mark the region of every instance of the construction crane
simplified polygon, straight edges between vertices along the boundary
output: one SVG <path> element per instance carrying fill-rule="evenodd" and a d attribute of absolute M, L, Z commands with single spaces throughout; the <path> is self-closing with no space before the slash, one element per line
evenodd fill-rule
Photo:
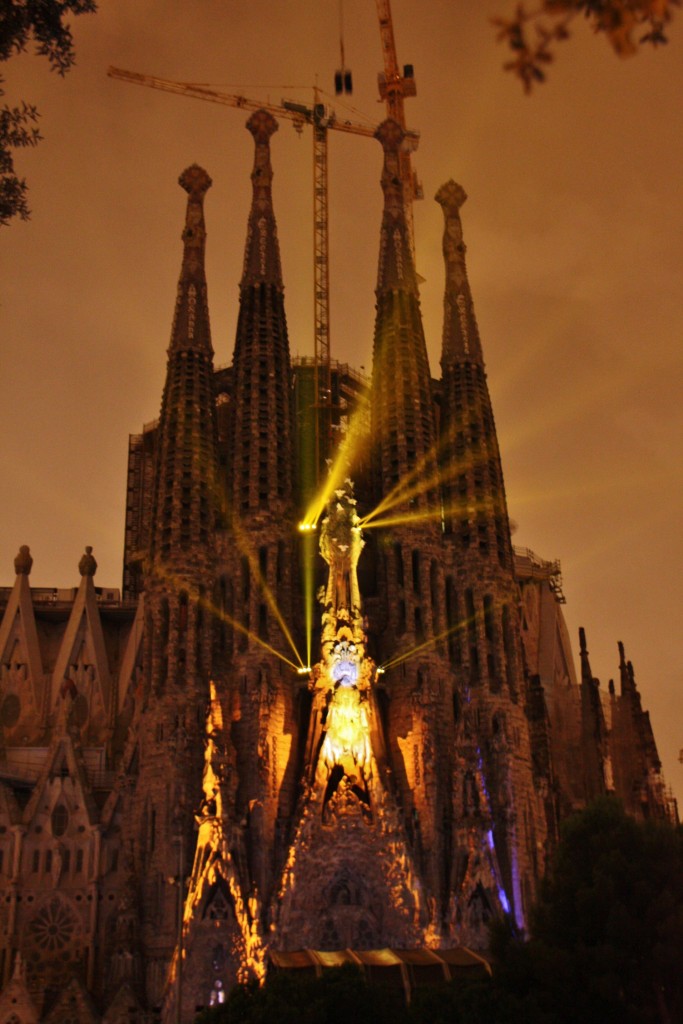
<path fill-rule="evenodd" d="M 335 112 L 319 101 L 319 92 L 315 89 L 313 106 L 283 100 L 280 105 L 260 101 L 236 94 L 227 94 L 203 85 L 173 81 L 110 66 L 108 76 L 127 82 L 248 111 L 264 109 L 276 116 L 290 120 L 299 133 L 307 124 L 313 128 L 313 163 L 314 221 L 313 244 L 314 266 L 314 360 L 316 407 L 316 475 L 321 473 L 332 421 L 332 402 L 329 301 L 329 227 L 328 204 L 328 129 L 373 138 L 376 130 L 375 126 L 337 118 Z M 407 131 L 414 149 L 419 139 L 418 132 Z"/>
<path fill-rule="evenodd" d="M 384 71 L 379 73 L 378 80 L 380 98 L 386 103 L 387 117 L 397 122 L 406 133 L 406 138 L 400 154 L 400 173 L 403 186 L 404 203 L 412 250 L 414 250 L 413 201 L 424 197 L 422 187 L 412 169 L 411 154 L 417 147 L 413 142 L 415 134 L 407 130 L 405 115 L 404 98 L 416 96 L 416 86 L 412 64 L 404 65 L 403 72 L 399 71 L 391 10 L 390 0 L 376 0 L 377 11 L 384 62 Z"/>

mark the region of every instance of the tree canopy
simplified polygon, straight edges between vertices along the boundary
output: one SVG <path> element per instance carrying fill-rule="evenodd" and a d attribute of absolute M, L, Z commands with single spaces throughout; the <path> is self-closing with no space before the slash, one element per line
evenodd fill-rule
<path fill-rule="evenodd" d="M 492 950 L 496 963 L 492 977 L 414 990 L 410 1006 L 405 1006 L 401 991 L 372 985 L 353 967 L 325 970 L 321 978 L 297 977 L 295 972 L 278 972 L 268 978 L 263 988 L 253 985 L 233 989 L 225 1004 L 200 1014 L 200 1024 L 344 1024 L 351 1020 L 369 1020 L 376 1024 L 509 1024 L 604 1024 L 607 1020 L 627 1024 L 673 1024 L 683 1019 L 683 830 L 661 823 L 639 823 L 628 817 L 617 800 L 605 797 L 566 821 L 553 863 L 532 916 L 530 940 L 524 941 L 502 922 L 492 931 Z"/>
<path fill-rule="evenodd" d="M 97 0 L 0 0 L 0 61 L 7 61 L 12 55 L 26 50 L 30 40 L 34 41 L 37 55 L 46 57 L 52 69 L 62 76 L 74 64 L 75 56 L 71 27 L 65 20 L 69 13 L 76 15 L 95 12 Z M 37 125 L 39 114 L 34 105 L 24 102 L 19 106 L 3 105 L 0 109 L 0 225 L 7 225 L 13 217 L 28 218 L 27 183 L 14 172 L 14 149 L 37 145 L 41 138 Z M 4 96 L 4 79 L 0 76 L 0 97 Z"/>
<path fill-rule="evenodd" d="M 658 46 L 667 42 L 666 27 L 673 15 L 673 7 L 680 6 L 680 0 L 543 0 L 530 11 L 520 2 L 511 17 L 495 17 L 493 22 L 498 31 L 498 40 L 506 43 L 513 57 L 503 66 L 520 79 L 526 92 L 545 80 L 547 67 L 553 61 L 556 44 L 569 38 L 571 24 L 578 16 L 583 16 L 594 31 L 604 36 L 617 54 L 622 57 L 630 56 L 636 53 L 640 45 Z"/>

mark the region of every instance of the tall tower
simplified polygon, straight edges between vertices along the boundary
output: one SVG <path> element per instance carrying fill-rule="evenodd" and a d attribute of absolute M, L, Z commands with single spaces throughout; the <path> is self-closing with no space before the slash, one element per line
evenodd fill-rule
<path fill-rule="evenodd" d="M 451 180 L 436 193 L 445 217 L 443 248 L 446 273 L 442 357 L 442 401 L 440 431 L 440 461 L 448 571 L 445 590 L 446 617 L 449 630 L 449 657 L 458 681 L 457 712 L 467 719 L 466 729 L 476 733 L 493 816 L 495 844 L 507 892 L 511 895 L 519 925 L 534 897 L 534 880 L 542 874 L 546 835 L 544 799 L 550 799 L 548 775 L 532 763 L 529 723 L 529 693 L 524 671 L 519 626 L 518 595 L 500 455 L 484 366 L 483 354 L 467 276 L 460 210 L 467 194 Z"/>
<path fill-rule="evenodd" d="M 270 114 L 260 109 L 246 123 L 254 140 L 253 193 L 248 225 L 233 364 L 232 401 L 228 432 L 231 452 L 228 467 L 227 541 L 220 569 L 218 600 L 237 629 L 226 634 L 224 666 L 234 693 L 232 714 L 240 780 L 237 798 L 239 813 L 248 819 L 247 854 L 251 882 L 263 897 L 273 884 L 277 835 L 283 831 L 294 800 L 296 747 L 293 743 L 296 674 L 284 660 L 296 658 L 287 633 L 293 620 L 292 587 L 294 536 L 292 416 L 290 359 L 279 248 L 273 205 L 270 139 L 278 125 Z"/>
<path fill-rule="evenodd" d="M 374 512 L 378 533 L 382 617 L 372 625 L 378 638 L 377 661 L 387 662 L 414 651 L 411 657 L 388 669 L 385 678 L 385 708 L 388 745 L 417 860 L 430 893 L 434 927 L 438 930 L 446 900 L 449 870 L 451 750 L 447 738 L 452 732 L 452 705 L 448 665 L 434 641 L 441 629 L 440 573 L 441 539 L 436 472 L 436 429 L 429 367 L 420 309 L 417 277 L 412 256 L 399 170 L 400 148 L 405 133 L 390 119 L 381 125 L 376 134 L 384 149 L 382 179 L 384 206 L 381 228 L 372 377 L 372 429 L 379 504 Z"/>
<path fill-rule="evenodd" d="M 205 236 L 203 201 L 212 179 L 196 164 L 183 173 L 178 181 L 188 194 L 183 253 L 161 410 L 155 473 L 152 524 L 145 583 L 144 695 L 138 735 L 139 777 L 134 796 L 130 842 L 133 866 L 141 887 L 142 941 L 147 968 L 146 986 L 152 1002 L 159 1002 L 176 939 L 178 888 L 169 883 L 169 876 L 183 877 L 194 843 L 192 811 L 201 788 L 202 742 L 211 667 L 211 599 L 215 569 L 216 489 L 216 430 L 213 388 L 213 361 L 204 266 Z"/>

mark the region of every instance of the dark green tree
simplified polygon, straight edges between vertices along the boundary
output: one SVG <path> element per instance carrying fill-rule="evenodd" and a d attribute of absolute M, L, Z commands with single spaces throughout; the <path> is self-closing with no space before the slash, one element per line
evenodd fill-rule
<path fill-rule="evenodd" d="M 63 76 L 74 63 L 75 57 L 71 29 L 64 19 L 70 13 L 76 15 L 95 12 L 97 0 L 0 0 L 0 61 L 6 61 L 14 54 L 25 51 L 30 40 L 34 41 L 37 54 L 47 58 L 52 70 Z M 35 146 L 41 139 L 37 124 L 39 114 L 35 106 L 23 102 L 20 106 L 3 105 L 0 109 L 0 226 L 6 226 L 14 216 L 28 219 L 27 182 L 15 174 L 14 149 Z M 4 79 L 0 76 L 0 97 L 4 96 Z"/>

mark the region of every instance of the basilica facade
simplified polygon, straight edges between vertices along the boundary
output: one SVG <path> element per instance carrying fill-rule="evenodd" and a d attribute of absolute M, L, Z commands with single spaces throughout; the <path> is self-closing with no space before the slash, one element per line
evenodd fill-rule
<path fill-rule="evenodd" d="M 232 366 L 215 370 L 204 267 L 206 170 L 192 165 L 179 178 L 187 199 L 180 274 L 159 419 L 129 440 L 123 590 L 96 586 L 96 557 L 89 546 L 77 564 L 81 582 L 70 591 L 30 587 L 31 551 L 23 545 L 15 559 L 16 583 L 0 595 L 0 1023 L 192 1021 L 198 1009 L 221 1002 L 234 983 L 264 976 L 270 963 L 294 963 L 302 950 L 357 959 L 383 949 L 407 962 L 446 962 L 453 950 L 484 954 L 489 919 L 507 915 L 522 932 L 564 817 L 600 794 L 615 793 L 633 816 L 676 821 L 676 808 L 663 782 L 654 736 L 622 644 L 615 648 L 617 681 L 603 688 L 592 675 L 584 632 L 577 674 L 564 621 L 560 565 L 512 547 L 500 453 L 466 264 L 460 212 L 466 193 L 451 180 L 436 193 L 444 214 L 444 319 L 440 377 L 432 377 L 422 326 L 418 286 L 399 170 L 402 129 L 388 120 L 377 131 L 382 197 L 372 377 L 333 365 L 335 431 L 321 431 L 310 364 L 290 362 L 281 262 L 272 197 L 271 114 L 258 110 L 246 123 L 254 143 L 253 183 Z"/>

